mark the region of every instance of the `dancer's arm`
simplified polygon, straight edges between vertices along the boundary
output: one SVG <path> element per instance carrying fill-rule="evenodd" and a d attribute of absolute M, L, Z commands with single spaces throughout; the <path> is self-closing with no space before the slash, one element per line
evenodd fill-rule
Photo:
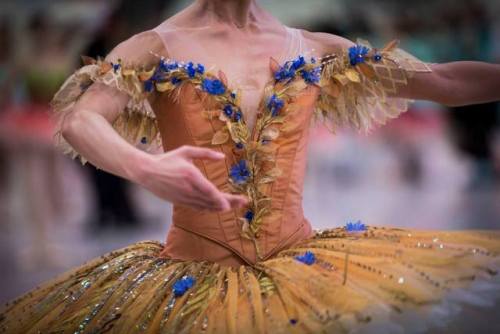
<path fill-rule="evenodd" d="M 412 99 L 417 99 L 434 101 L 449 106 L 458 106 L 491 102 L 500 100 L 500 65 L 473 61 L 461 61 L 446 63 L 429 65 L 432 71 L 428 73 L 417 73 L 409 80 L 407 85 L 399 87 L 396 96 Z M 355 44 L 349 40 L 335 35 L 323 33 L 311 33 L 305 32 L 306 37 L 310 40 L 312 44 L 324 54 L 339 52 L 349 48 Z"/>
<path fill-rule="evenodd" d="M 414 99 L 421 99 L 434 101 L 449 106 L 459 106 L 491 102 L 500 100 L 500 65 L 481 62 L 467 61 L 454 62 L 429 65 L 433 72 L 427 73 L 417 73 L 408 81 L 408 85 L 401 87 L 397 95 L 403 97 Z"/>
<path fill-rule="evenodd" d="M 129 101 L 129 97 L 115 89 L 103 84 L 93 84 L 74 106 L 73 112 L 66 117 L 62 125 L 62 135 L 71 145 L 77 151 L 95 166 L 111 173 L 125 178 L 141 185 L 161 198 L 177 204 L 189 206 L 200 209 L 219 210 L 226 210 L 243 206 L 247 200 L 243 197 L 221 192 L 210 182 L 203 175 L 193 164 L 193 159 L 204 159 L 217 160 L 225 158 L 223 154 L 209 149 L 193 147 L 183 147 L 163 154 L 153 155 L 142 151 L 131 145 L 118 134 L 111 125 Z M 133 38 L 115 49 L 108 57 L 109 61 L 114 61 L 134 48 L 157 45 L 154 36 L 141 36 L 139 45 L 135 45 L 137 38 Z"/>

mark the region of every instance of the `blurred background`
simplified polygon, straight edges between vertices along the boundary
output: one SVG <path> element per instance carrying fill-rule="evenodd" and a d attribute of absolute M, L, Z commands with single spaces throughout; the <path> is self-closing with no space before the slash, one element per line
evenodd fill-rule
<path fill-rule="evenodd" d="M 52 147 L 51 138 L 52 126 L 47 116 L 48 102 L 67 76 L 80 66 L 80 55 L 104 56 L 119 42 L 136 33 L 153 27 L 187 5 L 191 1 L 159 0 L 60 0 L 0 0 L 0 269 L 0 303 L 5 301 L 66 270 L 102 253 L 145 239 L 164 240 L 170 223 L 170 206 L 140 188 L 63 156 Z M 500 229 L 500 153 L 499 106 L 495 104 L 450 109 L 431 103 L 418 101 L 406 114 L 367 137 L 346 131 L 334 136 L 318 125 L 312 133 L 304 203 L 306 214 L 315 228 L 339 226 L 350 220 L 361 220 L 367 224 L 432 229 Z M 261 4 L 287 25 L 311 30 L 336 33 L 354 40 L 358 37 L 370 40 L 377 47 L 395 38 L 400 38 L 403 47 L 423 60 L 433 62 L 467 59 L 500 62 L 500 1 L 478 0 L 357 0 L 292 0 L 282 1 L 260 0 Z"/>

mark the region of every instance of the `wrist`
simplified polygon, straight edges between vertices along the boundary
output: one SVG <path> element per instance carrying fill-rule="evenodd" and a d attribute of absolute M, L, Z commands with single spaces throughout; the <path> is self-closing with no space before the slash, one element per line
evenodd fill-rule
<path fill-rule="evenodd" d="M 140 185 L 143 185 L 148 178 L 150 168 L 153 162 L 153 157 L 151 154 L 141 151 L 140 151 L 129 159 L 128 158 L 125 167 L 125 171 L 127 179 L 131 181 Z"/>

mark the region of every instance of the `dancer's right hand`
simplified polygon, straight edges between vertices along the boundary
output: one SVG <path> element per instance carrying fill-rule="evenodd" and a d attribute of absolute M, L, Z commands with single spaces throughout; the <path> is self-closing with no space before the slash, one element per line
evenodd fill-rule
<path fill-rule="evenodd" d="M 191 146 L 183 146 L 179 148 L 159 155 L 148 155 L 137 169 L 137 174 L 134 181 L 138 183 L 159 197 L 174 204 L 186 206 L 202 210 L 221 211 L 226 211 L 231 209 L 243 207 L 247 204 L 247 200 L 244 196 L 225 193 L 217 189 L 201 172 L 193 163 L 193 159 L 219 160 L 224 159 L 224 154 L 210 149 Z"/>

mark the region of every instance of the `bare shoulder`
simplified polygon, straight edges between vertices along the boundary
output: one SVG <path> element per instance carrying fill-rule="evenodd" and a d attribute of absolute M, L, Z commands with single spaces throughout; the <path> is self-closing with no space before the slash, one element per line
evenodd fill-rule
<path fill-rule="evenodd" d="M 148 30 L 137 34 L 118 44 L 109 54 L 106 58 L 108 61 L 115 62 L 120 59 L 126 64 L 131 65 L 146 66 L 158 62 L 158 55 L 165 56 L 165 48 L 162 40 L 155 31 Z"/>
<path fill-rule="evenodd" d="M 310 46 L 310 48 L 317 50 L 319 54 L 325 54 L 338 52 L 354 45 L 354 43 L 348 39 L 337 35 L 327 33 L 319 32 L 312 32 L 302 29 L 301 28 L 301 32 L 306 41 L 306 44 Z"/>

